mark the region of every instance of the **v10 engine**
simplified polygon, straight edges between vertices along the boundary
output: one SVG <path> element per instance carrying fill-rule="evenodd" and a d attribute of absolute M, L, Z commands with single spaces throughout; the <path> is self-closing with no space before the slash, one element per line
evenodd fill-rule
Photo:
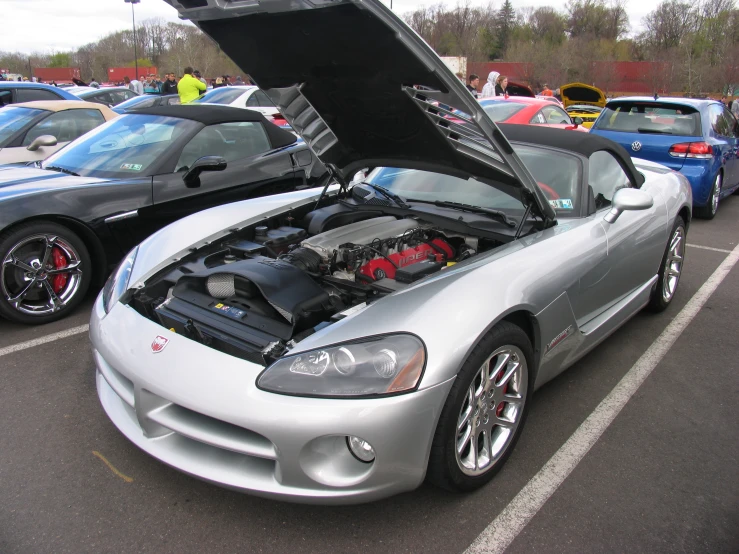
<path fill-rule="evenodd" d="M 351 280 L 376 281 L 388 278 L 408 283 L 439 270 L 449 262 L 457 259 L 456 254 L 472 255 L 467 245 L 458 253 L 440 232 L 411 219 L 397 219 L 391 216 L 365 220 L 322 233 L 303 241 L 300 248 L 293 250 L 287 255 L 291 262 L 306 267 L 305 262 L 312 258 L 314 263 L 309 265 L 316 272 L 322 264 L 326 273 Z"/>

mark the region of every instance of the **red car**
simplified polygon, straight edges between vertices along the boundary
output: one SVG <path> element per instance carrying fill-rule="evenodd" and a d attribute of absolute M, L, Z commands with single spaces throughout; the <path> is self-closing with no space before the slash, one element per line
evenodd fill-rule
<path fill-rule="evenodd" d="M 512 96 L 508 98 L 499 97 L 482 99 L 480 103 L 494 122 L 503 123 L 545 125 L 549 127 L 588 132 L 588 128 L 583 127 L 581 118 L 571 118 L 564 109 L 555 103 L 545 99 L 516 96 Z"/>

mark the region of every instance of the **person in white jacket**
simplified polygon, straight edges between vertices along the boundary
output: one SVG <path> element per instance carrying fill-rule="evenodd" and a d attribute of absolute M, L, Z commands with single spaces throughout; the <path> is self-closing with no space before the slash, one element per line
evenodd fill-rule
<path fill-rule="evenodd" d="M 480 95 L 480 98 L 485 98 L 492 97 L 496 96 L 495 92 L 495 88 L 497 80 L 500 74 L 499 72 L 493 71 L 488 74 L 487 82 L 484 86 Z"/>

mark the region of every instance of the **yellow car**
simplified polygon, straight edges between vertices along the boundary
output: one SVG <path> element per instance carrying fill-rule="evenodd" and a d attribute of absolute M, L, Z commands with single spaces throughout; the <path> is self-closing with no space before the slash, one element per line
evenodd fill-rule
<path fill-rule="evenodd" d="M 560 93 L 563 105 L 568 113 L 572 118 L 579 117 L 583 120 L 583 125 L 590 129 L 606 104 L 606 99 L 604 94 L 599 88 L 581 83 L 571 83 L 560 87 Z"/>

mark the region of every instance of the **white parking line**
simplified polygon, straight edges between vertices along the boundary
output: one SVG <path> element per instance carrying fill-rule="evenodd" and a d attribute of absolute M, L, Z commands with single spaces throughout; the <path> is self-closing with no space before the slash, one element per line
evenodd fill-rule
<path fill-rule="evenodd" d="M 736 246 L 721 264 L 616 386 L 580 426 L 567 441 L 526 485 L 496 518 L 477 538 L 467 550 L 465 554 L 496 554 L 504 551 L 558 488 L 602 435 L 628 401 L 667 353 L 680 335 L 687 327 L 739 260 L 739 246 Z"/>
<path fill-rule="evenodd" d="M 37 346 L 86 332 L 88 331 L 89 325 L 84 325 L 72 328 L 56 333 L 48 335 L 31 340 L 6 347 L 0 349 L 0 357 L 13 353 Z"/>
<path fill-rule="evenodd" d="M 731 250 L 718 248 L 687 243 L 688 248 L 689 247 L 706 250 L 711 251 L 719 252 L 727 254 L 731 253 Z"/>

